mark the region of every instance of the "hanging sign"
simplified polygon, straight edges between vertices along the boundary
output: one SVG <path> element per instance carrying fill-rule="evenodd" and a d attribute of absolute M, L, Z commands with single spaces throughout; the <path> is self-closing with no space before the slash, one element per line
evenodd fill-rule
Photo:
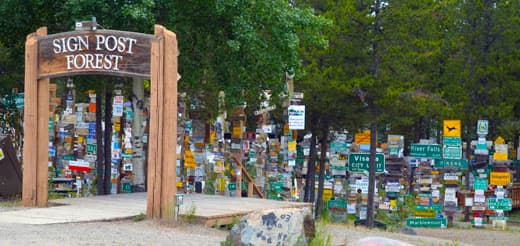
<path fill-rule="evenodd" d="M 489 126 L 488 124 L 488 120 L 478 120 L 477 125 L 477 134 L 480 135 L 487 135 L 488 133 Z"/>
<path fill-rule="evenodd" d="M 492 185 L 500 185 L 505 186 L 510 184 L 511 182 L 511 176 L 509 172 L 491 172 L 490 175 L 490 182 L 488 182 Z"/>
<path fill-rule="evenodd" d="M 40 37 L 38 42 L 39 74 L 39 78 L 47 78 L 85 74 L 101 74 L 130 77 L 139 77 L 150 78 L 150 58 L 151 42 L 154 37 L 151 35 L 129 32 L 109 30 L 97 30 L 95 31 L 78 31 L 61 33 Z"/>
<path fill-rule="evenodd" d="M 304 130 L 305 128 L 305 105 L 290 105 L 288 108 L 288 119 L 289 129 L 292 130 Z"/>
<path fill-rule="evenodd" d="M 461 121 L 459 120 L 444 120 L 443 123 L 443 136 L 446 137 L 461 137 Z"/>

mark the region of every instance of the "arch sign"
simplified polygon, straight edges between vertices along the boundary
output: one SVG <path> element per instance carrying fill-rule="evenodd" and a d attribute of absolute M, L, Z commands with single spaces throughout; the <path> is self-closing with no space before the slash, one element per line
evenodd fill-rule
<path fill-rule="evenodd" d="M 50 78 L 79 75 L 104 75 L 126 77 L 138 77 L 151 80 L 151 98 L 148 169 L 147 218 L 172 218 L 175 205 L 176 181 L 177 111 L 177 60 L 178 52 L 176 34 L 157 24 L 154 28 L 154 35 L 111 30 L 76 31 L 47 35 L 47 28 L 43 27 L 27 36 L 25 47 L 25 97 L 24 120 L 23 179 L 22 202 L 24 206 L 35 207 L 46 207 L 48 200 L 48 156 L 49 86 Z"/>

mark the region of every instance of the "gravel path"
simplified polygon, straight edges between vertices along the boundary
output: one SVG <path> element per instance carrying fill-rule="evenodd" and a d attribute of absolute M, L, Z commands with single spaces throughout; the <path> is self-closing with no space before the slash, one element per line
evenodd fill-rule
<path fill-rule="evenodd" d="M 120 221 L 64 224 L 42 225 L 0 224 L 0 245 L 181 245 L 219 245 L 228 236 L 228 231 L 207 228 L 194 224 L 154 221 L 148 220 L 137 222 L 130 220 Z M 358 240 L 367 237 L 384 237 L 403 241 L 415 245 L 498 245 L 502 246 L 515 245 L 520 245 L 520 230 L 516 228 L 504 230 L 478 229 L 474 228 L 466 229 L 455 228 L 447 229 L 415 229 L 417 236 L 376 230 L 369 230 L 363 227 L 355 227 L 351 225 L 329 225 L 324 226 L 318 225 L 321 235 L 330 235 L 331 245 L 355 245 Z M 0 212 L 23 209 L 22 207 L 0 207 Z"/>

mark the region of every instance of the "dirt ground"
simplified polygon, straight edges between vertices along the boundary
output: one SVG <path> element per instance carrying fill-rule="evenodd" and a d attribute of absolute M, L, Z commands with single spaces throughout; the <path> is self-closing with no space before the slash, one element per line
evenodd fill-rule
<path fill-rule="evenodd" d="M 227 238 L 228 230 L 207 228 L 199 225 L 186 223 L 177 223 L 169 221 L 155 221 L 147 220 L 141 221 L 123 220 L 121 221 L 63 224 L 41 225 L 28 225 L 0 223 L 0 245 L 198 245 L 218 245 Z M 330 236 L 330 245 L 356 245 L 360 239 L 368 237 L 382 237 L 394 239 L 416 245 L 498 245 L 502 246 L 515 245 L 520 245 L 520 229 L 516 227 L 510 227 L 505 230 L 469 228 L 431 229 L 414 229 L 417 235 L 407 235 L 397 232 L 388 232 L 375 229 L 369 230 L 363 227 L 356 227 L 349 225 L 330 224 L 326 225 L 318 224 L 318 235 L 324 238 Z M 16 207 L 0 207 L 0 212 L 22 208 Z"/>

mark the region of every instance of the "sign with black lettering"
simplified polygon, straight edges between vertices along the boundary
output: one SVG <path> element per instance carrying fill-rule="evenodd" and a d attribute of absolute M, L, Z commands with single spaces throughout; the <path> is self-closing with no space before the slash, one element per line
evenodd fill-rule
<path fill-rule="evenodd" d="M 139 77 L 150 78 L 151 41 L 154 36 L 145 34 L 110 30 L 98 30 L 96 31 L 79 31 L 62 33 L 40 37 L 38 41 L 39 65 L 38 72 L 39 78 L 49 78 L 67 75 L 92 74 L 103 74 L 129 77 Z"/>

